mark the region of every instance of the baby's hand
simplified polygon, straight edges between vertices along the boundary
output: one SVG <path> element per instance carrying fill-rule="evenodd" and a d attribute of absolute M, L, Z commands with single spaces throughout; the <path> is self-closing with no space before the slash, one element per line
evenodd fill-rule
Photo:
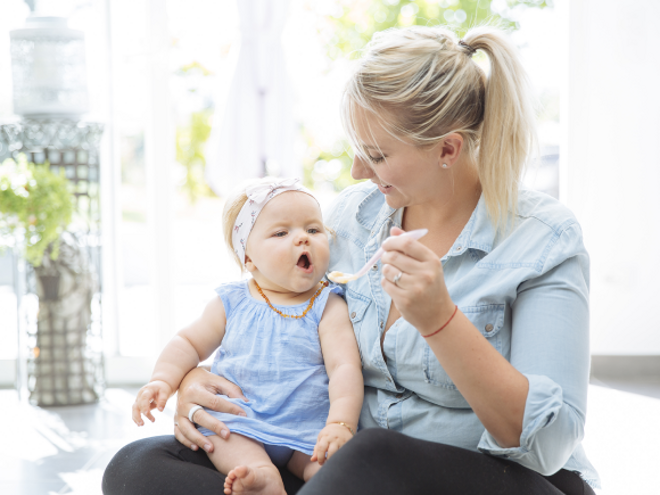
<path fill-rule="evenodd" d="M 313 462 L 317 461 L 321 466 L 328 459 L 341 447 L 353 437 L 352 432 L 346 427 L 337 423 L 331 423 L 324 427 L 319 434 L 311 460 Z"/>
<path fill-rule="evenodd" d="M 150 411 L 155 408 L 162 412 L 168 399 L 172 394 L 172 387 L 167 383 L 160 380 L 150 382 L 139 390 L 132 408 L 132 420 L 139 426 L 144 426 L 142 415 L 146 416 L 152 423 L 156 420 Z"/>

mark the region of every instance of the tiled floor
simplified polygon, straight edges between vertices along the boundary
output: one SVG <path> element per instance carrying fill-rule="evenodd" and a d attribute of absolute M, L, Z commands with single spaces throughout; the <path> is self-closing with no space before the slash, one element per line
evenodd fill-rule
<path fill-rule="evenodd" d="M 94 405 L 43 409 L 21 404 L 14 390 L 0 390 L 0 495 L 101 495 L 100 483 L 103 470 L 116 451 L 124 445 L 138 438 L 171 433 L 172 416 L 171 401 L 165 411 L 157 416 L 157 422 L 138 429 L 129 418 L 135 390 L 129 389 L 109 389 L 101 403 Z M 660 413 L 660 379 L 619 383 L 592 383 L 589 392 L 589 407 L 586 436 L 584 443 L 588 455 L 602 476 L 603 488 L 598 495 L 657 495 L 660 491 L 660 485 L 655 479 L 659 459 L 656 448 L 660 443 L 660 429 L 657 424 Z"/>

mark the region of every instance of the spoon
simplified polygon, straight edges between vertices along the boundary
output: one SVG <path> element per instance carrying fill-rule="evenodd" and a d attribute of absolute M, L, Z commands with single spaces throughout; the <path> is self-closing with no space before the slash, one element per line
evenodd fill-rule
<path fill-rule="evenodd" d="M 328 278 L 332 281 L 339 284 L 344 284 L 357 279 L 365 275 L 374 264 L 381 258 L 385 251 L 381 246 L 370 260 L 355 274 L 345 273 L 338 271 L 334 271 L 328 274 Z M 410 231 L 395 237 L 404 238 L 410 238 L 416 241 L 428 233 L 428 229 L 419 229 L 417 230 Z"/>

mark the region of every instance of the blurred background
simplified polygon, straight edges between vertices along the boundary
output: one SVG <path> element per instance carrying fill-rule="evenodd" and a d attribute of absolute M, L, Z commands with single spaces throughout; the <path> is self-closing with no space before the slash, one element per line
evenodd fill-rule
<path fill-rule="evenodd" d="M 31 449 L 13 432 L 2 433 L 3 459 L 16 468 L 0 472 L 2 493 L 100 493 L 100 474 L 115 450 L 140 435 L 172 432 L 167 418 L 136 434 L 127 420 L 134 388 L 146 383 L 159 350 L 178 329 L 198 316 L 218 284 L 241 277 L 223 245 L 221 219 L 224 197 L 238 180 L 267 174 L 298 175 L 327 204 L 350 183 L 351 150 L 339 123 L 339 103 L 343 85 L 360 51 L 376 31 L 398 26 L 447 24 L 462 35 L 472 26 L 492 21 L 508 30 L 519 49 L 537 95 L 541 156 L 529 169 L 524 183 L 560 199 L 578 215 L 592 261 L 592 385 L 592 410 L 609 408 L 610 416 L 595 417 L 589 454 L 606 483 L 603 493 L 620 493 L 618 477 L 602 472 L 619 457 L 605 447 L 604 434 L 630 441 L 636 432 L 613 431 L 612 403 L 624 404 L 620 419 L 643 427 L 645 419 L 629 416 L 660 411 L 660 325 L 648 310 L 659 298 L 660 262 L 654 250 L 660 240 L 660 163 L 658 149 L 660 97 L 655 90 L 660 64 L 657 31 L 651 25 L 660 5 L 650 0 L 630 4 L 611 0 L 141 0 L 1 0 L 0 11 L 0 190 L 20 190 L 26 183 L 42 187 L 41 215 L 27 212 L 19 196 L 0 205 L 15 213 L 0 218 L 0 384 L 6 420 L 29 417 L 35 425 Z M 75 301 L 85 308 L 76 342 L 57 343 L 57 322 L 66 312 L 62 294 L 49 292 L 52 279 L 80 290 Z M 57 351 L 68 357 L 76 344 L 77 355 L 66 359 L 80 380 L 74 385 L 57 382 Z M 50 240 L 61 239 L 62 263 L 51 260 Z M 27 162 L 48 163 L 54 177 L 45 176 Z M 648 473 L 634 493 L 656 493 L 646 486 Z M 630 469 L 651 473 L 643 467 L 642 453 Z M 66 194 L 75 198 L 73 211 L 66 211 Z"/>

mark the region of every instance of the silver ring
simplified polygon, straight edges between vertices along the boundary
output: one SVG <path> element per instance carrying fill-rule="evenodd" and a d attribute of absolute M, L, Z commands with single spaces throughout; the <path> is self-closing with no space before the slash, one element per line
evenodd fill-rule
<path fill-rule="evenodd" d="M 398 272 L 400 273 L 396 275 L 393 280 L 393 283 L 399 288 L 398 283 L 401 278 L 403 274 L 403 272 Z"/>
<path fill-rule="evenodd" d="M 194 415 L 198 410 L 203 409 L 203 407 L 199 405 L 194 405 L 190 410 L 188 415 L 188 419 L 189 419 L 191 423 L 196 424 L 194 420 L 193 419 Z"/>

